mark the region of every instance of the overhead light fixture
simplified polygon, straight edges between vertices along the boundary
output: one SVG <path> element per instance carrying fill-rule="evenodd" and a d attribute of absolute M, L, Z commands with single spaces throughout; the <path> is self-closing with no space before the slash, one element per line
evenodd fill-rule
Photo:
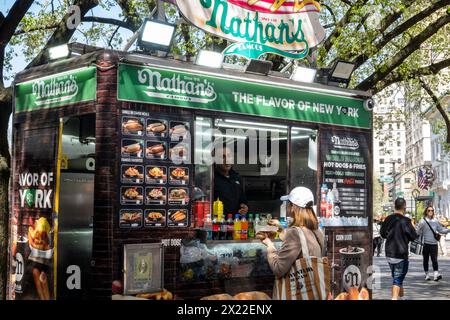
<path fill-rule="evenodd" d="M 290 78 L 291 80 L 300 82 L 309 83 L 313 83 L 315 79 L 317 71 L 316 69 L 306 68 L 307 67 L 296 66 L 294 69 Z"/>
<path fill-rule="evenodd" d="M 48 51 L 50 60 L 56 60 L 64 58 L 66 58 L 69 56 L 70 52 L 69 48 L 67 44 L 62 44 L 64 45 L 61 45 L 49 48 Z"/>
<path fill-rule="evenodd" d="M 250 73 L 259 74 L 267 76 L 272 68 L 274 64 L 270 61 L 255 59 L 250 59 L 245 68 L 245 73 Z"/>
<path fill-rule="evenodd" d="M 197 55 L 195 60 L 195 64 L 197 65 L 204 66 L 212 68 L 216 68 L 220 69 L 222 67 L 223 61 L 223 54 L 218 52 L 211 51 L 205 50 L 200 50 Z"/>
<path fill-rule="evenodd" d="M 170 50 L 173 39 L 175 33 L 176 25 L 164 21 L 147 19 L 144 22 L 144 23 L 138 38 L 138 46 L 143 50 L 152 51 L 156 50 L 160 51 L 169 52 Z"/>
<path fill-rule="evenodd" d="M 341 61 L 343 60 L 337 60 L 332 67 L 329 72 L 329 81 L 330 81 L 347 84 L 347 86 L 350 80 L 350 79 L 355 67 L 355 63 L 351 62 Z"/>

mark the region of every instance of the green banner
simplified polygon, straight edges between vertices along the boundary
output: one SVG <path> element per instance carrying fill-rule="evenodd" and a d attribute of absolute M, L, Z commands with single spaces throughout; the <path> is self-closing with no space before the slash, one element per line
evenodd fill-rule
<path fill-rule="evenodd" d="M 283 56 L 292 59 L 302 59 L 308 55 L 309 49 L 307 42 L 305 42 L 306 49 L 299 53 L 294 53 L 280 50 L 276 48 L 266 45 L 253 42 L 246 42 L 236 43 L 232 44 L 226 48 L 223 52 L 224 55 L 236 55 L 244 57 L 250 59 L 259 59 L 263 54 L 271 53 Z"/>
<path fill-rule="evenodd" d="M 317 93 L 280 85 L 274 80 L 273 84 L 267 84 L 238 80 L 187 72 L 182 72 L 156 67 L 120 64 L 118 79 L 118 100 L 204 109 L 277 118 L 370 129 L 371 125 L 370 113 L 363 108 L 363 100 L 322 93 Z"/>
<path fill-rule="evenodd" d="M 37 79 L 17 84 L 15 88 L 15 112 L 18 113 L 63 106 L 75 103 L 96 100 L 96 67 L 88 67 Z"/>

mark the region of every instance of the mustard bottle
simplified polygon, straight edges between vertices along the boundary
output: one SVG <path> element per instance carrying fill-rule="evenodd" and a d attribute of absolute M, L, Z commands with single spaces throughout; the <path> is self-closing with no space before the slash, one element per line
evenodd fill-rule
<path fill-rule="evenodd" d="M 219 217 L 223 216 L 223 201 L 222 203 L 218 197 L 217 199 L 213 204 L 213 213 L 214 215 Z"/>

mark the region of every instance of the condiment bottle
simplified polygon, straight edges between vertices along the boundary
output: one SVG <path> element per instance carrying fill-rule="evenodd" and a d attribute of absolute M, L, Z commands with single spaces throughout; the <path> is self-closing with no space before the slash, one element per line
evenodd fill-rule
<path fill-rule="evenodd" d="M 249 214 L 248 225 L 248 239 L 254 239 L 255 237 L 255 226 L 253 218 L 253 214 Z"/>

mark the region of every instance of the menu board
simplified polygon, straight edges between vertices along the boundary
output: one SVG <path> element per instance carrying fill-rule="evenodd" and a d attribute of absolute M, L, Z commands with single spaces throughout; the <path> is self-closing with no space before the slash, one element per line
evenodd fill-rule
<path fill-rule="evenodd" d="M 368 214 L 370 211 L 368 200 L 368 195 L 370 191 L 370 178 L 368 174 L 369 164 L 369 147 L 368 143 L 370 136 L 364 133 L 360 133 L 340 131 L 322 131 L 320 141 L 322 172 L 322 179 L 320 209 L 321 216 L 325 226 L 368 226 Z"/>
<path fill-rule="evenodd" d="M 191 162 L 191 136 L 190 131 L 192 127 L 190 120 L 178 118 L 174 119 L 169 115 L 162 114 L 155 116 L 147 112 L 128 110 L 123 110 L 120 119 L 121 130 L 120 139 L 121 150 L 120 173 L 120 192 L 119 227 L 128 229 L 143 228 L 187 227 L 189 223 L 189 214 L 191 210 L 190 192 L 189 185 L 192 171 Z"/>

